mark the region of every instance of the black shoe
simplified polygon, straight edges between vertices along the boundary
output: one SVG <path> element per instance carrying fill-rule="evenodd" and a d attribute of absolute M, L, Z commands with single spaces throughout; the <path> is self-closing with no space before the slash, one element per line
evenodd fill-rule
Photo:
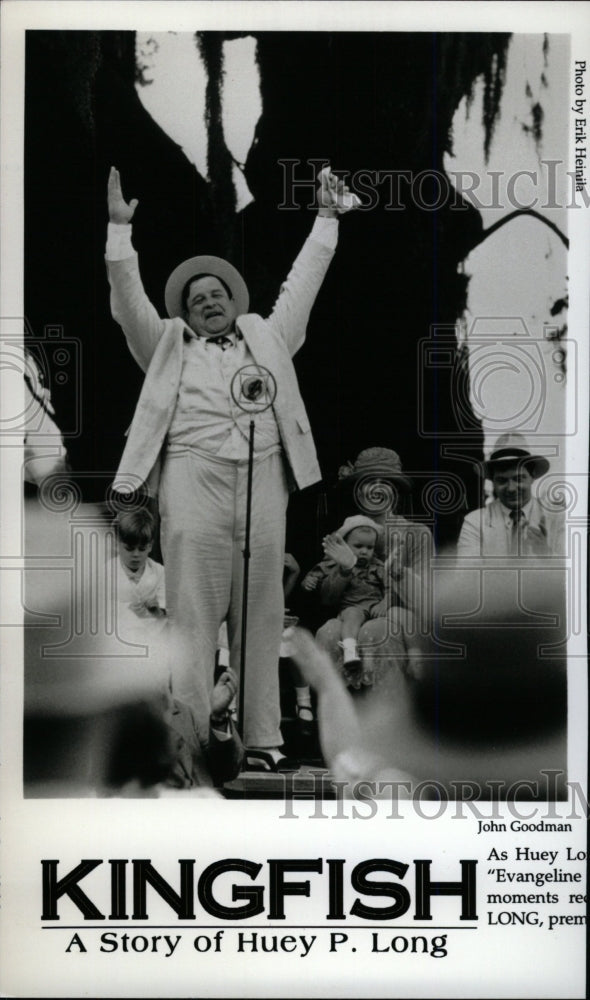
<path fill-rule="evenodd" d="M 314 713 L 310 705 L 302 705 L 296 704 L 295 708 L 296 712 L 296 728 L 298 736 L 302 739 L 309 739 L 314 735 L 316 724 Z"/>
<path fill-rule="evenodd" d="M 262 749 L 246 749 L 245 753 L 243 771 L 253 771 L 271 773 L 281 773 L 295 771 L 299 770 L 300 765 L 298 761 L 293 758 L 282 756 L 275 760 L 272 754 Z"/>

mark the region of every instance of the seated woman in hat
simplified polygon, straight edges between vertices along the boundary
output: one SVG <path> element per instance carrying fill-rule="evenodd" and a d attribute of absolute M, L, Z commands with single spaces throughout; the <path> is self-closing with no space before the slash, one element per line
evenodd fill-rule
<path fill-rule="evenodd" d="M 380 446 L 362 450 L 354 462 L 341 467 L 337 484 L 345 506 L 374 521 L 380 530 L 375 547 L 375 556 L 384 562 L 385 595 L 378 613 L 361 625 L 358 632 L 357 647 L 362 667 L 354 682 L 355 687 L 386 684 L 394 688 L 401 681 L 403 669 L 412 653 L 429 582 L 432 547 L 432 536 L 426 526 L 409 521 L 397 511 L 402 493 L 408 495 L 412 484 L 403 472 L 400 459 L 395 451 Z M 341 623 L 336 619 L 330 619 L 317 632 L 318 640 L 337 664 L 342 664 Z"/>

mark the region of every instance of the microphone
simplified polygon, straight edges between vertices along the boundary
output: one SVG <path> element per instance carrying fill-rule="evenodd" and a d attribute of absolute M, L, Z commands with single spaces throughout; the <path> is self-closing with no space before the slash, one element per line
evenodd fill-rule
<path fill-rule="evenodd" d="M 264 391 L 264 382 L 259 376 L 249 376 L 241 383 L 241 390 L 242 394 L 248 402 L 258 402 L 260 399 Z"/>
<path fill-rule="evenodd" d="M 266 367 L 256 364 L 249 364 L 240 368 L 233 376 L 230 389 L 232 397 L 237 406 L 245 412 L 252 413 L 262 413 L 273 404 L 277 393 L 277 385 L 274 376 Z"/>

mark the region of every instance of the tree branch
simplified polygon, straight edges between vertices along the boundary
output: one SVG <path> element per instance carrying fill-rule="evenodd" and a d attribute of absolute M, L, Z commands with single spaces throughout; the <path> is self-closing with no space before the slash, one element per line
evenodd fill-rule
<path fill-rule="evenodd" d="M 567 249 L 569 249 L 569 240 L 556 224 L 538 212 L 533 209 L 519 209 L 510 213 L 506 216 L 496 222 L 487 229 L 483 231 L 479 239 L 471 246 L 470 253 L 490 236 L 490 235 L 515 218 L 521 216 L 528 216 L 534 218 L 548 226 L 558 237 Z"/>

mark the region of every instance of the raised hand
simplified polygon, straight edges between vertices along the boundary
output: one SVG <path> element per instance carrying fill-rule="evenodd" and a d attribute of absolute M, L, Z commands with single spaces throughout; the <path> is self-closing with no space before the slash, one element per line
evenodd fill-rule
<path fill-rule="evenodd" d="M 331 171 L 330 167 L 325 167 L 320 173 L 318 177 L 317 199 L 320 215 L 326 215 L 334 217 L 345 213 L 360 206 L 360 199 L 349 190 L 348 186 Z"/>
<path fill-rule="evenodd" d="M 115 167 L 111 167 L 108 180 L 107 195 L 109 218 L 110 221 L 117 224 L 126 224 L 130 222 L 138 203 L 138 199 L 132 199 L 128 204 L 123 197 L 119 172 Z"/>
<path fill-rule="evenodd" d="M 325 555 L 329 558 L 333 559 L 342 569 L 349 570 L 353 568 L 357 561 L 355 554 L 342 537 L 336 533 L 326 536 L 323 540 L 323 547 Z"/>

